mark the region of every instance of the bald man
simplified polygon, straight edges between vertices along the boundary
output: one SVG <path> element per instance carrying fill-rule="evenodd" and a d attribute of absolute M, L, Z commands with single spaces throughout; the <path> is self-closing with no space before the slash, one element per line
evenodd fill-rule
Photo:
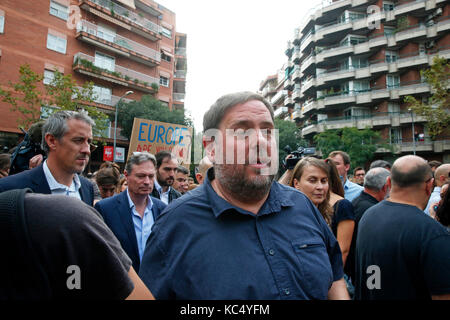
<path fill-rule="evenodd" d="M 196 172 L 195 176 L 199 184 L 202 184 L 204 180 L 207 170 L 213 166 L 212 162 L 211 162 L 207 156 L 204 157 L 204 158 L 200 160 L 199 165 L 197 168 L 197 172 Z"/>
<path fill-rule="evenodd" d="M 450 241 L 450 233 L 439 223 L 422 212 L 427 204 L 433 185 L 433 177 L 431 169 L 425 160 L 416 156 L 404 156 L 395 161 L 391 170 L 391 176 L 386 179 L 391 190 L 389 198 L 375 205 L 367 210 L 360 221 L 356 246 L 356 275 L 355 298 L 359 300 L 411 300 L 450 299 Z"/>
<path fill-rule="evenodd" d="M 440 199 L 441 188 L 444 184 L 450 181 L 450 164 L 443 164 L 436 168 L 434 172 L 435 186 L 432 193 L 430 197 L 427 205 L 424 211 L 426 214 L 430 215 L 430 206 L 431 206 L 437 202 L 439 202 L 441 198 Z"/>

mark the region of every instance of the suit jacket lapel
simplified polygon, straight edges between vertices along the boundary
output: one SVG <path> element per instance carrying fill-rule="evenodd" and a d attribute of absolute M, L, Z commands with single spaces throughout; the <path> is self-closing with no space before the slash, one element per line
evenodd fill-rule
<path fill-rule="evenodd" d="M 35 193 L 50 194 L 51 194 L 51 191 L 48 183 L 43 169 L 43 165 L 41 163 L 41 165 L 31 170 L 32 176 L 31 175 L 32 185 L 33 183 L 32 189 Z"/>
<path fill-rule="evenodd" d="M 139 260 L 139 253 L 137 243 L 136 234 L 135 230 L 132 216 L 133 214 L 128 201 L 127 191 L 123 191 L 118 198 L 118 202 L 119 202 L 117 211 L 121 218 L 122 224 L 126 231 L 128 235 L 130 242 L 132 245 L 135 255 Z"/>

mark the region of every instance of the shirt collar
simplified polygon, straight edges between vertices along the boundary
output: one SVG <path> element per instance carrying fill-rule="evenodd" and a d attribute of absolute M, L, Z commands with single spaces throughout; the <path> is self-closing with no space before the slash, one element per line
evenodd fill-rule
<path fill-rule="evenodd" d="M 162 187 L 159 183 L 156 177 L 155 176 L 154 182 L 154 186 L 160 195 L 164 192 L 162 192 Z M 170 192 L 171 188 L 170 185 L 166 193 Z"/>
<path fill-rule="evenodd" d="M 135 205 L 131 198 L 129 194 L 129 191 L 127 187 L 126 192 L 128 198 L 129 206 L 131 209 L 135 207 Z M 153 203 L 149 194 L 148 199 L 147 207 L 150 211 L 152 209 Z"/>
<path fill-rule="evenodd" d="M 78 192 L 81 186 L 81 183 L 78 174 L 74 174 L 74 175 L 71 186 L 69 187 L 58 182 L 56 180 L 53 176 L 47 164 L 47 160 L 45 160 L 43 164 L 43 168 L 46 179 L 49 185 L 51 191 L 56 190 L 62 190 L 60 189 L 76 192 Z"/>
<path fill-rule="evenodd" d="M 230 210 L 239 212 L 239 213 L 247 215 L 255 216 L 253 213 L 233 205 L 218 195 L 213 188 L 211 184 L 215 177 L 214 172 L 214 167 L 208 169 L 204 182 L 204 187 L 206 191 L 206 195 L 214 215 L 217 218 L 223 213 Z M 259 211 L 257 216 L 261 216 L 273 213 L 281 212 L 281 207 L 286 207 L 294 205 L 293 201 L 288 197 L 288 192 L 283 192 L 286 190 L 280 190 L 283 188 L 278 182 L 274 181 L 271 186 L 268 197 Z"/>

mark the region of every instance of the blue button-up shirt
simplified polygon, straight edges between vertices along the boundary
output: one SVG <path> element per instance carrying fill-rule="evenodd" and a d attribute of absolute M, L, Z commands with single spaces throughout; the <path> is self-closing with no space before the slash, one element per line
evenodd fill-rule
<path fill-rule="evenodd" d="M 129 205 L 132 211 L 132 216 L 137 242 L 140 260 L 142 260 L 143 254 L 145 249 L 146 243 L 151 232 L 152 227 L 154 223 L 154 219 L 152 211 L 153 203 L 150 196 L 148 196 L 148 203 L 145 209 L 143 217 L 138 213 L 132 200 L 127 189 L 126 191 L 128 197 Z"/>
<path fill-rule="evenodd" d="M 232 205 L 216 194 L 210 183 L 214 172 L 211 168 L 204 183 L 172 204 L 160 215 L 155 223 L 142 260 L 139 275 L 157 299 L 325 299 L 333 281 L 343 278 L 342 258 L 338 243 L 319 212 L 309 199 L 299 191 L 275 182 L 271 186 L 270 194 L 257 215 Z"/>
<path fill-rule="evenodd" d="M 347 179 L 344 184 L 343 186 L 344 188 L 344 198 L 350 201 L 350 202 L 354 199 L 359 196 L 364 189 L 363 187 L 357 184 L 352 182 Z"/>

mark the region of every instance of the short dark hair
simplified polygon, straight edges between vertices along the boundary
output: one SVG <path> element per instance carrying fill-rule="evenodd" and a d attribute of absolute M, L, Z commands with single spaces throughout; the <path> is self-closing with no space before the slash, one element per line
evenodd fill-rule
<path fill-rule="evenodd" d="M 274 113 L 273 108 L 270 103 L 261 95 L 253 92 L 246 91 L 240 92 L 228 94 L 221 97 L 213 104 L 205 114 L 203 118 L 203 133 L 210 129 L 218 129 L 223 118 L 227 110 L 237 105 L 253 100 L 261 101 L 267 108 L 270 114 L 273 122 L 274 118 Z"/>
<path fill-rule="evenodd" d="M 375 168 L 380 167 L 388 169 L 391 169 L 391 165 L 388 161 L 382 160 L 376 160 L 371 163 L 370 168 L 371 169 Z"/>
<path fill-rule="evenodd" d="M 340 155 L 343 159 L 345 165 L 350 164 L 350 156 L 346 152 L 339 150 L 335 150 L 337 151 L 333 151 L 329 154 L 328 158 L 333 158 L 337 155 Z"/>
<path fill-rule="evenodd" d="M 155 156 L 156 160 L 156 168 L 159 168 L 164 161 L 164 160 L 168 158 L 173 159 L 178 159 L 173 154 L 168 151 L 163 150 L 163 151 L 158 152 Z"/>
<path fill-rule="evenodd" d="M 364 170 L 365 172 L 364 168 L 360 167 L 356 167 L 353 172 L 354 175 L 356 175 L 356 172 L 360 170 Z"/>
<path fill-rule="evenodd" d="M 176 168 L 176 172 L 180 172 L 184 174 L 188 174 L 187 175 L 189 174 L 189 170 L 183 166 L 179 166 Z"/>
<path fill-rule="evenodd" d="M 3 153 L 5 154 L 0 154 L 0 170 L 6 170 L 10 168 L 11 162 L 11 155 L 7 153 Z"/>
<path fill-rule="evenodd" d="M 433 177 L 431 167 L 424 161 L 423 163 L 419 163 L 410 170 L 406 171 L 402 171 L 398 166 L 394 165 L 391 170 L 391 177 L 393 184 L 403 188 L 414 186 L 424 182 Z"/>
<path fill-rule="evenodd" d="M 442 166 L 442 162 L 435 160 L 431 160 L 433 161 L 429 161 L 428 164 L 431 168 L 435 167 L 436 168 L 440 166 L 441 164 Z"/>

